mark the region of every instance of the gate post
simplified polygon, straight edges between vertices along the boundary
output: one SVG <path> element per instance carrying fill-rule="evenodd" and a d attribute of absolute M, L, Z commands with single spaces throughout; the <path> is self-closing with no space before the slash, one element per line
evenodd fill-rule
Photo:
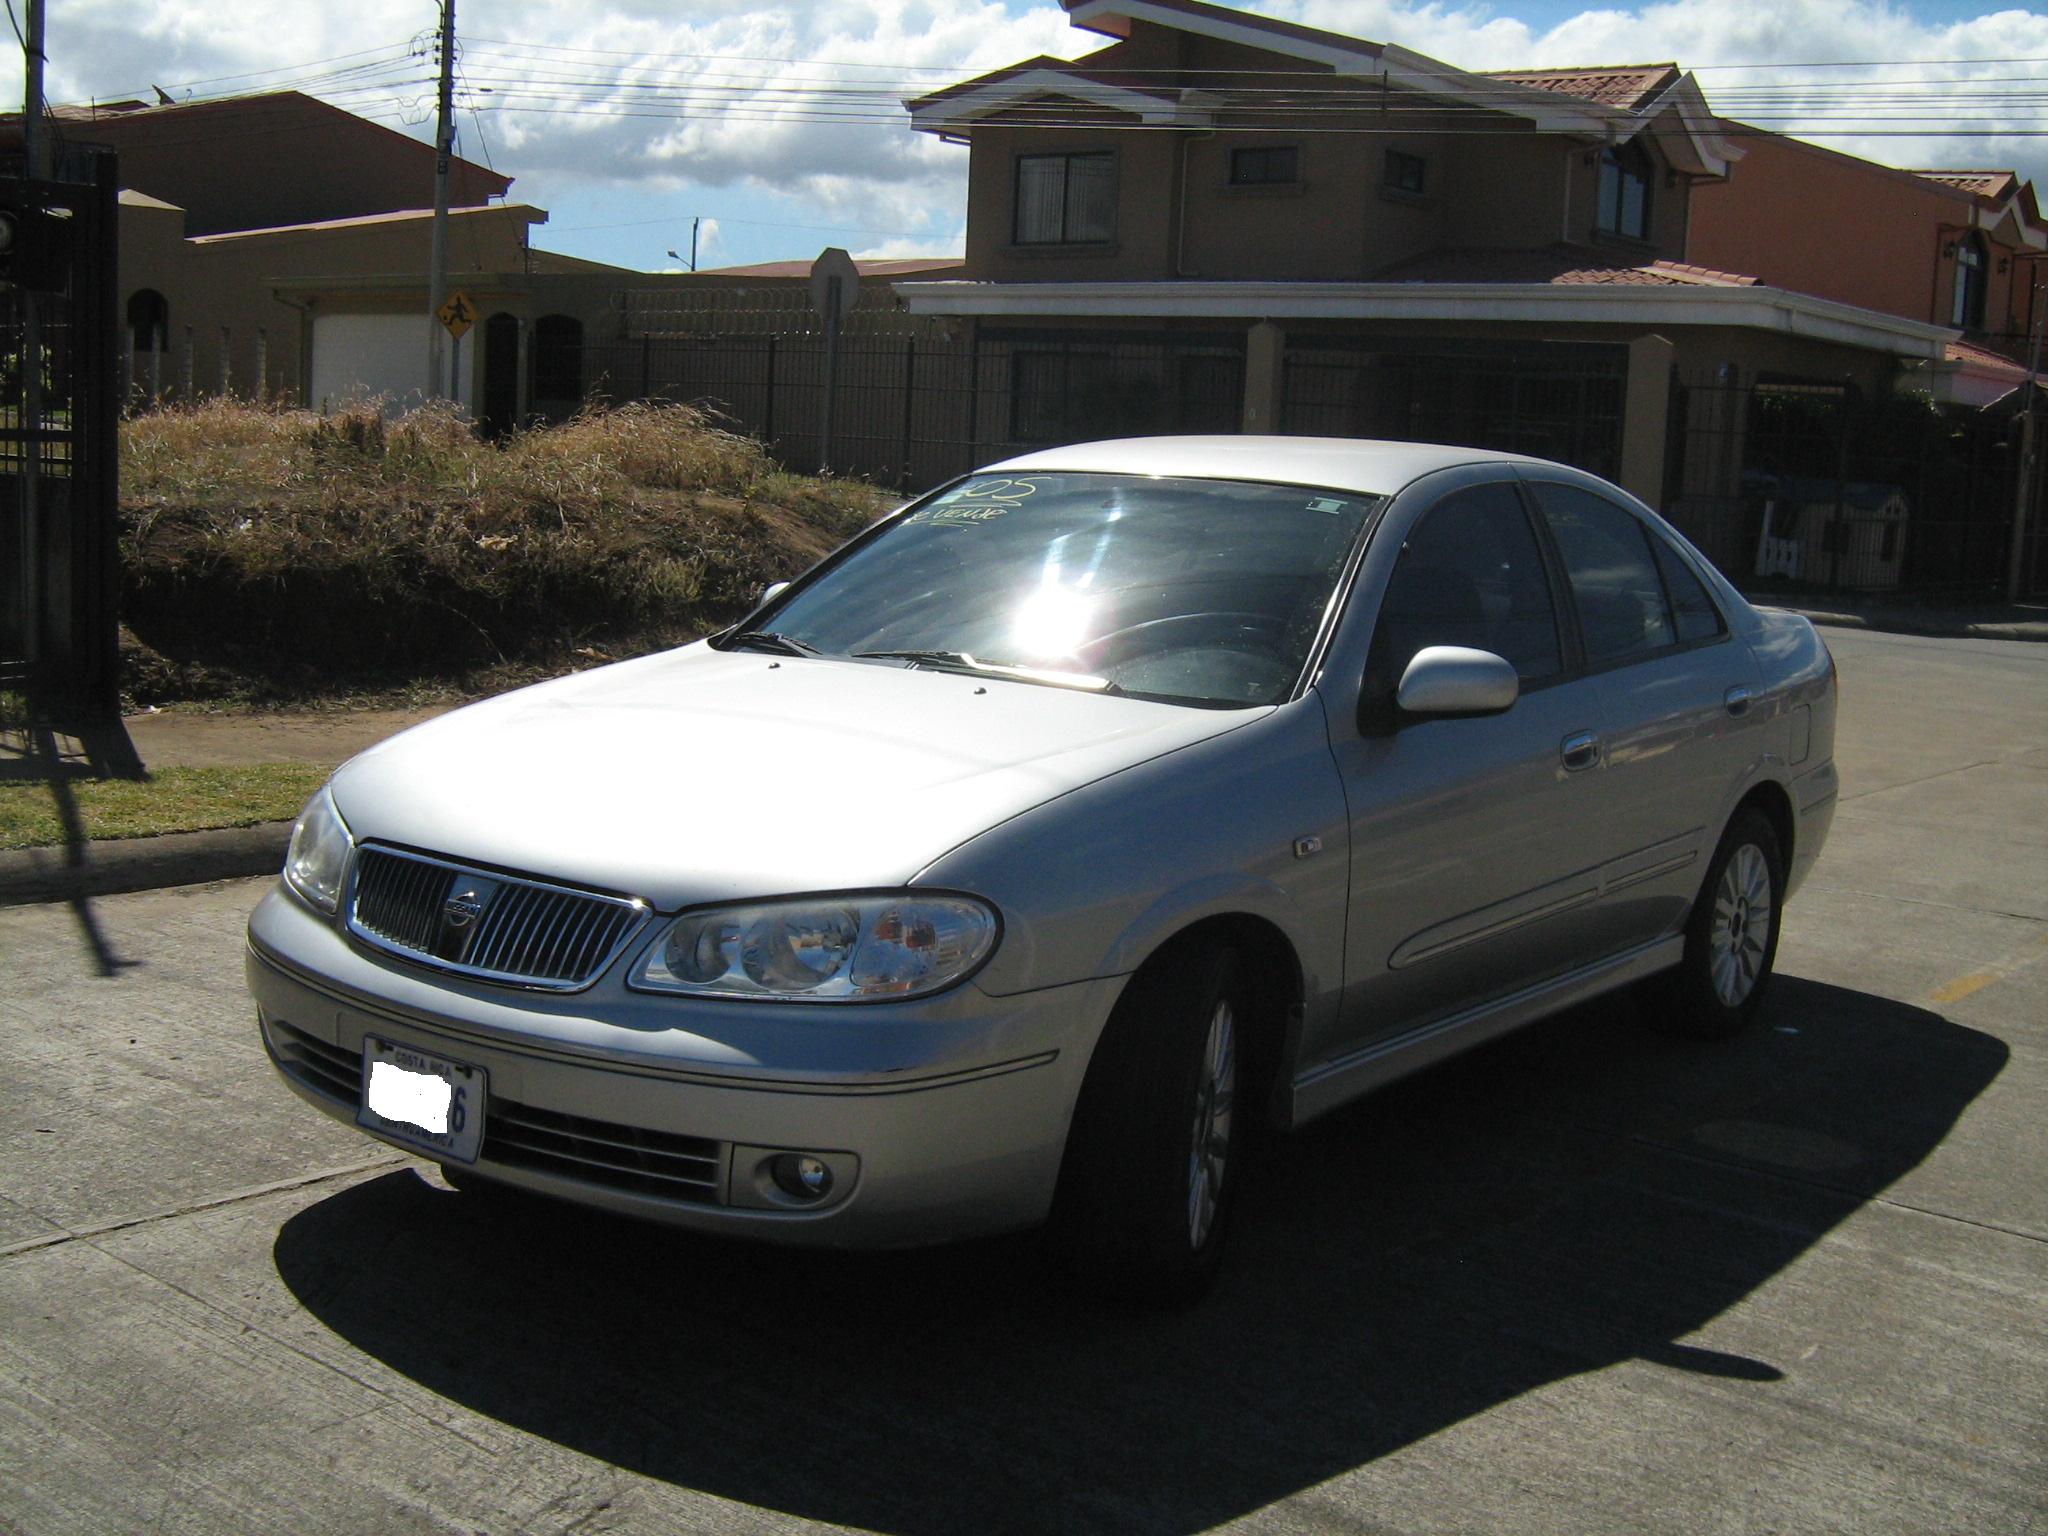
<path fill-rule="evenodd" d="M 1675 349 L 1670 341 L 1660 336 L 1646 334 L 1629 342 L 1623 413 L 1619 480 L 1623 487 L 1660 513 L 1667 510 L 1659 505 L 1664 487 L 1664 463 L 1668 442 L 1668 428 Z"/>
<path fill-rule="evenodd" d="M 1279 431 L 1284 381 L 1285 335 L 1281 327 L 1269 321 L 1258 321 L 1248 329 L 1246 339 L 1245 384 L 1240 427 L 1247 434 L 1269 434 Z"/>

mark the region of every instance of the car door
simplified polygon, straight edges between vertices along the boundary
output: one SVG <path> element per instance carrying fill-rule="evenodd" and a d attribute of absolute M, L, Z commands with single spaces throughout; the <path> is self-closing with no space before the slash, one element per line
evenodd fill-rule
<path fill-rule="evenodd" d="M 1647 943 L 1680 927 L 1736 793 L 1762 748 L 1764 711 L 1751 707 L 1761 681 L 1755 658 L 1731 629 L 1683 551 L 1650 519 L 1585 485 L 1530 475 L 1527 483 L 1566 576 L 1588 673 L 1599 689 L 1598 730 L 1605 763 L 1604 810 L 1617 849 L 1600 873 L 1602 919 L 1618 948 Z"/>
<path fill-rule="evenodd" d="M 1351 829 L 1350 901 L 1346 928 L 1345 999 L 1336 1039 L 1321 1043 L 1325 1061 L 1576 967 L 1600 952 L 1603 940 L 1593 916 L 1599 869 L 1617 853 L 1602 807 L 1604 770 L 1595 738 L 1601 698 L 1599 682 L 1574 676 L 1552 571 L 1510 471 L 1502 478 L 1449 490 L 1400 529 L 1391 516 L 1387 531 L 1402 540 L 1375 613 L 1356 717 L 1333 707 L 1330 730 Z M 1402 717 L 1392 690 L 1415 651 L 1439 643 L 1493 651 L 1516 666 L 1523 692 L 1507 711 L 1479 718 Z"/>

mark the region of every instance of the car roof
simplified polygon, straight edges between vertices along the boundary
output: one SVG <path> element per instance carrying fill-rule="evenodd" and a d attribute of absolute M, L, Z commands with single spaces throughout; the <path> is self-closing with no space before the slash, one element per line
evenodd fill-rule
<path fill-rule="evenodd" d="M 989 471 L 1062 470 L 1259 481 L 1319 486 L 1370 494 L 1392 494 L 1423 475 L 1458 466 L 1494 463 L 1552 467 L 1548 461 L 1484 449 L 1397 441 L 1291 436 L 1221 435 L 1129 438 L 1066 445 L 1018 456 L 986 467 Z"/>

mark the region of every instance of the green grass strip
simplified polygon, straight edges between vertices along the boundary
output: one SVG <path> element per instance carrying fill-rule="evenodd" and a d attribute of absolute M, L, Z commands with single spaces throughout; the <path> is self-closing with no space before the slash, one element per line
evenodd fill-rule
<path fill-rule="evenodd" d="M 60 782 L 0 782 L 0 849 L 58 845 L 70 840 L 64 807 L 69 799 L 85 837 L 92 840 L 136 838 L 176 832 L 238 827 L 293 818 L 332 770 L 326 764 L 270 763 L 228 767 L 165 768 L 140 781 L 71 778 Z"/>

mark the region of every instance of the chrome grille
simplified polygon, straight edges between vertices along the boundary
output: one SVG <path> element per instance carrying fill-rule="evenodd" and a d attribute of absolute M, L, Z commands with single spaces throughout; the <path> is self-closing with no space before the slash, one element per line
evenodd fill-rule
<path fill-rule="evenodd" d="M 645 903 L 487 871 L 417 854 L 370 845 L 358 851 L 348 914 L 349 929 L 370 944 L 406 958 L 460 974 L 530 986 L 567 989 L 588 985 L 615 957 L 648 917 Z"/>

